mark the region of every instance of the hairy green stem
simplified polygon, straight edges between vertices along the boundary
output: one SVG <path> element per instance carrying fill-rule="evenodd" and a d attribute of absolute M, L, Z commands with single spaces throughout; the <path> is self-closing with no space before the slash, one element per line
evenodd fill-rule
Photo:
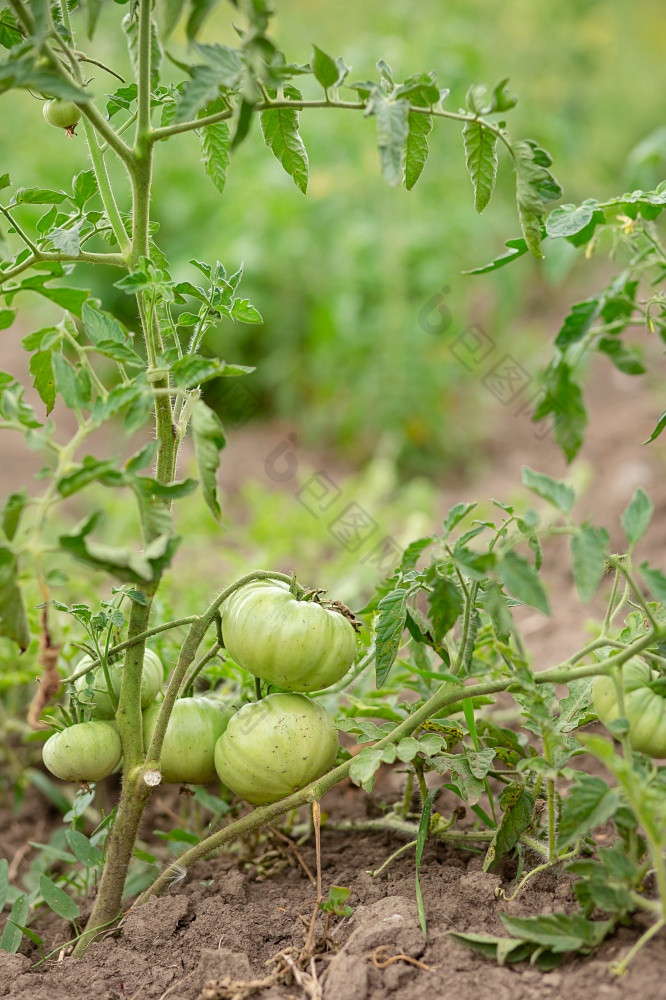
<path fill-rule="evenodd" d="M 133 636 L 124 641 L 109 648 L 107 656 L 112 657 L 137 643 L 165 631 L 187 625 L 198 620 L 200 616 L 194 615 L 173 620 L 151 628 Z M 68 684 L 72 683 L 99 664 L 100 660 L 96 660 L 83 669 L 76 672 L 63 679 L 63 684 Z"/>
<path fill-rule="evenodd" d="M 98 140 L 96 131 L 89 118 L 84 118 L 83 124 L 93 169 L 104 208 L 110 224 L 123 256 L 129 252 L 131 244 L 121 217 L 110 181 L 105 161 Z"/>
<path fill-rule="evenodd" d="M 353 110 L 367 112 L 367 106 L 365 102 L 331 100 L 327 98 L 322 100 L 272 99 L 257 104 L 256 111 L 287 108 L 296 110 L 319 109 L 334 109 Z M 473 113 L 453 112 L 438 108 L 410 105 L 409 111 L 416 114 L 423 114 L 465 123 L 470 122 L 477 122 L 495 135 L 506 147 L 513 158 L 513 151 L 510 143 L 502 128 L 494 122 L 490 122 Z M 149 138 L 152 143 L 168 138 L 173 135 L 180 134 L 231 118 L 234 112 L 231 108 L 197 119 L 160 127 L 152 130 Z"/>

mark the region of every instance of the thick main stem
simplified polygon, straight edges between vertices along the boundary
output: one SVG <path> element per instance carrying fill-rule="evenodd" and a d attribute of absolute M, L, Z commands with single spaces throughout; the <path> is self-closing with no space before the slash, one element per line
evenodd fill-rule
<path fill-rule="evenodd" d="M 144 603 L 132 602 L 127 639 L 133 643 L 126 648 L 118 710 L 116 716 L 123 752 L 123 785 L 115 821 L 108 841 L 106 861 L 97 897 L 85 931 L 73 954 L 82 956 L 100 927 L 115 919 L 121 911 L 122 894 L 142 816 L 151 786 L 145 782 L 141 705 L 141 686 L 145 640 L 131 641 L 148 630 L 153 599 L 160 582 L 159 575 L 144 590 Z M 151 27 L 151 0 L 141 0 L 139 10 L 139 57 L 137 107 L 137 129 L 134 153 L 130 164 L 133 204 L 132 241 L 127 255 L 129 268 L 135 268 L 141 257 L 148 256 L 152 159 L 152 148 L 146 137 L 150 129 Z M 173 478 L 177 457 L 170 398 L 162 396 L 163 404 L 156 400 L 156 432 L 159 446 L 156 476 L 162 483 L 170 483 Z M 156 332 L 153 328 L 152 306 L 146 311 L 146 300 L 139 296 L 138 302 L 145 333 L 149 367 L 154 367 Z"/>

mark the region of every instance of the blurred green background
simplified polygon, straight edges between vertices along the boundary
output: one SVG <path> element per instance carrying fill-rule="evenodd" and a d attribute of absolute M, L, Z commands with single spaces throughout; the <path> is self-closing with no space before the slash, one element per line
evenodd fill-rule
<path fill-rule="evenodd" d="M 511 353 L 531 373 L 548 357 L 554 334 L 570 303 L 595 287 L 604 262 L 580 265 L 568 246 L 549 249 L 543 264 L 526 258 L 491 277 L 464 277 L 462 270 L 490 261 L 518 231 L 510 165 L 502 156 L 498 189 L 482 219 L 475 214 L 458 123 L 438 121 L 430 137 L 431 155 L 414 191 L 390 190 L 380 177 L 373 121 L 351 112 L 304 112 L 300 124 L 312 166 L 308 196 L 304 198 L 264 145 L 257 122 L 232 161 L 222 197 L 202 169 L 196 137 L 183 135 L 157 149 L 153 210 L 160 227 L 157 239 L 179 279 L 195 276 L 188 259 L 220 260 L 231 270 L 245 262 L 243 291 L 265 316 L 262 328 L 223 322 L 205 343 L 205 351 L 259 369 L 249 378 L 252 418 L 240 431 L 244 404 L 229 392 L 235 380 L 223 380 L 206 395 L 234 434 L 244 435 L 259 464 L 283 431 L 295 428 L 315 470 L 322 455 L 350 500 L 361 498 L 385 532 L 402 544 L 435 525 L 438 483 L 463 471 L 468 477 L 484 465 L 483 438 L 499 404 L 451 354 L 451 342 L 468 324 L 479 323 L 500 349 Z M 457 111 L 471 82 L 493 84 L 508 76 L 519 105 L 506 116 L 511 135 L 532 137 L 549 149 L 567 201 L 609 197 L 628 187 L 652 185 L 664 175 L 666 140 L 660 79 L 666 42 L 666 21 L 661 0 L 562 0 L 556 5 L 523 0 L 448 0 L 341 0 L 325 3 L 279 2 L 273 33 L 290 61 L 307 62 L 313 41 L 352 67 L 350 80 L 376 78 L 375 62 L 385 58 L 398 80 L 418 71 L 436 70 L 439 85 L 451 88 L 447 106 Z M 185 615 L 198 608 L 227 575 L 256 565 L 298 569 L 308 582 L 322 582 L 343 599 L 359 602 L 378 570 L 333 542 L 326 526 L 294 502 L 293 490 L 267 492 L 266 482 L 229 467 L 224 454 L 227 531 L 220 533 L 197 496 L 181 505 L 177 528 L 188 540 L 174 576 L 159 599 L 156 616 Z M 63 186 L 88 165 L 82 133 L 70 141 L 43 124 L 39 102 L 26 92 L 0 97 L 0 173 L 9 170 L 14 184 Z M 100 506 L 106 509 L 114 538 L 132 536 L 137 520 L 123 493 L 92 489 L 70 505 L 68 518 Z M 129 55 L 118 25 L 124 8 L 105 4 L 95 53 L 123 73 Z M 24 297 L 21 328 L 2 334 L 0 368 L 13 368 L 19 337 L 55 316 L 50 306 Z M 110 288 L 115 276 L 78 269 L 74 283 L 91 284 L 106 308 L 123 310 L 128 300 Z M 423 327 L 423 310 L 444 285 L 452 324 L 437 336 Z M 231 44 L 236 41 L 226 3 L 209 22 L 205 36 Z M 17 669 L 12 650 L 0 649 L 6 691 L 25 676 L 26 657 Z M 93 88 L 110 94 L 118 84 L 95 67 Z M 182 29 L 167 44 L 177 58 L 187 58 Z M 73 576 L 58 597 L 69 600 L 87 577 Z M 167 60 L 163 78 L 176 81 L 181 75 Z M 272 437 L 261 438 L 261 427 L 277 428 Z M 112 176 L 122 184 L 123 171 L 116 163 Z M 299 483 L 310 473 L 302 463 Z"/>
<path fill-rule="evenodd" d="M 161 227 L 158 239 L 179 277 L 190 276 L 188 258 L 220 259 L 231 269 L 245 262 L 245 292 L 266 317 L 263 328 L 224 324 L 207 339 L 206 350 L 259 368 L 248 384 L 259 405 L 254 418 L 294 421 L 307 444 L 338 448 L 353 466 L 366 459 L 382 441 L 405 473 L 433 473 L 474 460 L 469 450 L 483 438 L 485 416 L 495 403 L 450 354 L 450 339 L 474 321 L 532 371 L 543 358 L 576 279 L 567 250 L 550 251 L 544 265 L 526 259 L 490 278 L 463 277 L 461 271 L 490 260 L 517 231 L 510 164 L 503 158 L 497 193 L 481 219 L 474 212 L 458 123 L 436 121 L 428 164 L 414 191 L 388 189 L 379 176 L 373 121 L 351 112 L 304 112 L 301 125 L 311 164 L 310 192 L 304 198 L 263 144 L 258 124 L 232 160 L 224 195 L 220 197 L 200 165 L 197 138 L 183 135 L 158 149 L 153 210 Z M 666 20 L 659 0 L 628 4 L 615 0 L 564 0 L 555 6 L 519 0 L 465 2 L 349 0 L 320 4 L 293 1 L 278 4 L 273 33 L 291 61 L 307 62 L 313 41 L 352 66 L 350 80 L 376 78 L 375 61 L 386 58 L 398 80 L 416 71 L 435 69 L 440 84 L 452 90 L 446 106 L 458 109 L 471 82 L 495 83 L 507 76 L 520 104 L 506 116 L 512 136 L 531 136 L 551 150 L 566 201 L 608 196 L 629 185 L 650 183 L 663 173 L 664 135 L 653 142 L 652 167 L 626 166 L 631 149 L 663 123 L 663 102 L 658 80 L 666 41 Z M 72 173 L 86 165 L 82 136 L 70 142 L 43 126 L 37 101 L 23 93 L 4 99 L 0 130 L 7 168 L 24 183 L 67 183 Z M 119 7 L 107 3 L 96 45 L 111 66 L 127 66 L 127 49 L 118 35 Z M 445 285 L 453 322 L 446 336 L 432 336 L 418 322 L 422 308 Z M 221 5 L 207 26 L 206 36 L 235 44 L 228 4 Z M 207 397 L 233 425 L 235 400 L 225 398 L 231 384 L 223 379 Z M 107 307 L 114 307 L 104 277 L 90 277 Z M 111 93 L 113 79 L 95 68 L 94 87 Z M 186 56 L 182 29 L 167 46 L 179 58 Z M 181 72 L 165 61 L 165 79 L 178 79 Z M 560 294 L 543 287 L 569 281 Z M 595 279 L 588 268 L 583 276 L 588 288 Z"/>

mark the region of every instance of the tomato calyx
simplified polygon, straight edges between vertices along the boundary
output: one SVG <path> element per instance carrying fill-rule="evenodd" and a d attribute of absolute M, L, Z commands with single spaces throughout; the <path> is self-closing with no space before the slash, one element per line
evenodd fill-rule
<path fill-rule="evenodd" d="M 305 591 L 303 595 L 298 600 L 305 602 L 316 603 L 325 609 L 339 613 L 348 620 L 357 633 L 360 631 L 362 624 L 355 616 L 351 609 L 342 602 L 338 600 L 322 600 L 322 597 L 327 591 L 323 589 L 312 588 Z"/>

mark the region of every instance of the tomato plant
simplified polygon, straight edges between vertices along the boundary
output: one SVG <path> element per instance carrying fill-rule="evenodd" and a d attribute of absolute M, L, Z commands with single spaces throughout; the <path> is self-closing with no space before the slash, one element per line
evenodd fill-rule
<path fill-rule="evenodd" d="M 254 703 L 246 705 L 233 715 L 215 747 L 215 768 L 221 781 L 239 796 L 252 804 L 259 805 L 278 801 L 320 777 L 330 769 L 337 755 L 338 741 L 334 720 L 324 707 L 300 694 L 273 693 Z"/>
<path fill-rule="evenodd" d="M 197 138 L 205 170 L 220 194 L 240 144 L 262 140 L 301 193 L 307 190 L 309 163 L 298 116 L 337 110 L 375 125 L 380 174 L 390 186 L 415 187 L 429 156 L 428 138 L 436 122 L 459 130 L 476 209 L 484 210 L 494 192 L 501 152 L 514 173 L 520 236 L 492 269 L 526 253 L 540 259 L 543 236 L 582 242 L 615 212 L 616 204 L 547 209 L 561 194 L 548 153 L 531 139 L 512 139 L 505 119 L 516 102 L 504 80 L 492 88 L 472 84 L 461 111 L 430 70 L 399 79 L 382 59 L 372 80 L 351 81 L 345 61 L 314 47 L 308 63 L 290 61 L 270 36 L 271 10 L 265 0 L 231 1 L 237 46 L 200 42 L 214 3 L 183 0 L 155 7 L 149 0 L 104 5 L 91 1 L 31 4 L 16 0 L 0 12 L 0 42 L 7 51 L 1 86 L 51 94 L 45 113 L 53 125 L 81 115 L 72 182 L 65 190 L 26 185 L 0 175 L 7 244 L 2 243 L 0 323 L 9 327 L 25 297 L 39 296 L 53 312 L 48 322 L 22 339 L 39 404 L 29 405 L 20 380 L 0 372 L 0 423 L 42 456 L 41 493 L 14 492 L 0 516 L 0 616 L 4 638 L 20 652 L 31 649 L 43 672 L 29 716 L 36 726 L 65 726 L 44 745 L 44 762 L 63 781 L 97 781 L 123 764 L 118 804 L 105 816 L 103 868 L 86 928 L 77 933 L 76 956 L 118 920 L 144 809 L 160 781 L 204 783 L 218 775 L 253 808 L 199 837 L 161 870 L 139 901 L 163 891 L 202 857 L 319 798 L 347 777 L 370 795 L 380 767 L 398 763 L 408 772 L 401 802 L 380 806 L 376 829 L 399 830 L 415 848 L 416 874 L 426 838 L 463 844 L 483 853 L 483 871 L 496 872 L 503 858 L 529 859 L 514 893 L 539 872 L 572 864 L 580 913 L 552 915 L 547 947 L 537 916 L 519 922 L 501 914 L 513 940 L 457 934 L 459 941 L 497 955 L 555 964 L 567 950 L 587 954 L 639 909 L 654 919 L 622 966 L 666 923 L 664 770 L 631 750 L 662 745 L 658 724 L 647 733 L 644 712 L 656 712 L 664 666 L 666 576 L 634 553 L 650 523 L 653 505 L 640 487 L 622 515 L 626 551 L 616 554 L 606 528 L 575 516 L 572 483 L 525 468 L 520 503 L 454 504 L 442 527 L 393 551 L 394 563 L 355 616 L 319 588 L 327 571 L 307 589 L 283 571 L 256 570 L 220 587 L 208 606 L 182 618 L 162 620 L 162 586 L 183 539 L 175 527 L 174 506 L 198 489 L 213 519 L 221 520 L 217 473 L 227 434 L 205 395 L 209 382 L 250 377 L 253 368 L 206 355 L 201 345 L 222 320 L 259 325 L 261 314 L 241 293 L 242 267 L 191 258 L 187 274 L 176 274 L 161 245 L 151 199 L 166 147 Z M 570 458 L 582 440 L 585 413 L 573 371 L 592 341 L 617 364 L 632 365 L 612 336 L 631 320 L 637 287 L 632 281 L 575 310 L 564 327 L 537 416 L 554 413 L 559 440 Z M 572 575 L 582 604 L 602 594 L 607 607 L 591 641 L 547 669 L 536 669 L 514 608 L 551 612 L 541 564 L 554 535 L 570 540 Z M 110 94 L 107 76 L 119 74 L 78 46 L 94 43 L 103 8 L 113 25 L 125 5 L 121 31 L 130 55 L 132 78 Z M 605 694 L 610 679 L 629 724 L 618 754 L 609 740 L 579 730 L 596 721 L 592 693 L 595 676 L 599 716 L 613 725 Z M 590 862 L 591 838 L 601 822 L 611 824 L 626 857 L 624 893 L 609 893 L 612 857 L 601 852 Z M 104 525 L 104 491 L 131 499 L 136 516 L 133 528 Z M 125 459 L 85 454 L 113 422 L 131 442 Z M 653 223 L 666 201 L 662 190 L 628 201 L 628 221 Z M 144 645 L 165 633 L 179 653 L 167 679 Z M 164 47 L 182 21 L 186 48 L 163 73 Z M 55 597 L 70 566 L 85 574 L 69 604 Z M 641 226 L 653 263 L 663 270 L 664 252 L 653 226 Z M 574 766 L 584 752 L 600 760 L 613 784 Z M 44 887 L 40 898 L 71 916 L 67 892 Z M 661 330 L 663 306 L 655 296 L 637 306 Z M 447 817 L 431 808 L 442 790 L 461 802 Z M 101 573 L 107 581 L 104 601 L 83 601 Z M 337 726 L 357 745 L 337 760 Z M 500 694 L 513 704 L 512 729 L 495 700 Z M 183 473 L 186 440 L 197 479 Z M 55 408 L 56 399 L 71 412 L 73 433 Z M 206 669 L 224 656 L 223 683 Z M 79 501 L 86 515 L 76 525 L 68 520 Z M 84 664 L 67 667 L 80 647 L 87 651 Z M 24 899 L 11 924 L 25 928 Z M 214 558 L 204 568 L 208 585 L 216 578 Z M 243 705 L 232 718 L 220 699 Z M 320 694 L 337 715 L 304 694 Z M 425 932 L 425 913 L 419 886 L 416 900 Z M 266 683 L 289 689 L 266 694 Z M 631 664 L 643 656 L 640 678 Z M 476 819 L 461 827 L 465 809 Z"/>
<path fill-rule="evenodd" d="M 356 650 L 356 634 L 344 611 L 334 606 L 328 607 L 302 594 L 293 594 L 286 582 L 255 581 L 234 592 L 222 607 L 222 619 L 225 647 L 237 663 L 264 681 L 292 691 L 313 691 L 328 687 L 341 679 L 353 664 Z"/>

